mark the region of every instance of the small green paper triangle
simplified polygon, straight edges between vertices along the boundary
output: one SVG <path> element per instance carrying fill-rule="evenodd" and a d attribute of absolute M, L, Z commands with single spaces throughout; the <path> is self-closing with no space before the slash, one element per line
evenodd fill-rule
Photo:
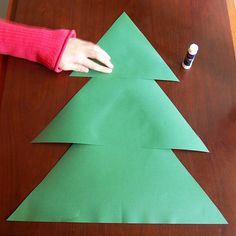
<path fill-rule="evenodd" d="M 8 219 L 8 221 L 32 221 L 55 222 L 89 222 L 112 223 L 160 223 L 193 224 L 228 224 L 217 208 L 176 157 L 171 150 L 147 149 L 132 149 L 125 147 L 105 147 L 89 145 L 76 145 L 74 144 L 43 181 L 41 182 Z"/>
<path fill-rule="evenodd" d="M 98 45 L 106 51 L 111 56 L 114 67 L 112 74 L 106 74 L 94 71 L 90 71 L 89 73 L 85 73 L 73 72 L 70 76 L 76 76 L 104 78 L 137 79 L 164 80 L 174 81 L 178 81 L 177 77 L 174 74 L 161 57 L 152 46 L 142 33 L 135 25 L 125 12 L 124 12 L 115 22 L 99 41 Z"/>
<path fill-rule="evenodd" d="M 53 142 L 90 144 L 103 145 L 124 145 L 128 144 L 137 147 L 170 149 L 180 149 L 200 151 L 208 151 L 206 147 L 158 85 L 155 81 L 149 80 L 138 80 L 134 82 L 131 80 L 109 79 L 92 79 L 79 91 L 63 109 L 51 122 L 33 142 Z"/>

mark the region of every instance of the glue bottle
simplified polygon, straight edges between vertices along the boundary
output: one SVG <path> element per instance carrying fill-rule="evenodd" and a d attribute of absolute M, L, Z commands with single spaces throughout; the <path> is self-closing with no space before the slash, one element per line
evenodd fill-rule
<path fill-rule="evenodd" d="M 195 58 L 196 53 L 197 55 L 198 49 L 198 45 L 194 44 L 191 44 L 188 50 L 184 60 L 182 63 L 182 66 L 183 68 L 188 70 L 189 69 L 190 69 Z"/>

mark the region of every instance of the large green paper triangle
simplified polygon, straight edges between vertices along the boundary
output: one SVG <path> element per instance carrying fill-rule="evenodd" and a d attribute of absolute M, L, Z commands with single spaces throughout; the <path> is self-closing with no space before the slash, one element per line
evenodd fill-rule
<path fill-rule="evenodd" d="M 74 76 L 97 77 L 101 78 L 140 79 L 161 80 L 178 81 L 177 77 L 174 74 L 161 57 L 152 46 L 142 33 L 135 25 L 125 12 L 115 21 L 115 22 L 99 41 L 98 44 L 111 56 L 114 67 L 112 74 L 106 74 L 94 71 L 90 71 L 89 73 L 84 73 L 74 72 L 70 75 Z"/>
<path fill-rule="evenodd" d="M 171 150 L 147 149 L 133 149 L 126 146 L 120 147 L 104 147 L 92 145 L 78 145 L 74 144 L 48 175 L 23 202 L 17 209 L 8 219 L 10 221 L 33 221 L 56 222 L 91 222 L 114 223 L 156 223 L 199 224 L 226 224 L 227 222 L 213 203 L 184 167 L 179 161 Z"/>
<path fill-rule="evenodd" d="M 46 128 L 33 142 L 53 142 L 90 144 L 103 145 L 122 145 L 129 144 L 138 147 L 170 149 L 180 149 L 202 151 L 208 151 L 203 143 L 154 80 L 140 80 L 134 81 L 130 80 L 110 79 L 92 79 L 80 90 Z"/>

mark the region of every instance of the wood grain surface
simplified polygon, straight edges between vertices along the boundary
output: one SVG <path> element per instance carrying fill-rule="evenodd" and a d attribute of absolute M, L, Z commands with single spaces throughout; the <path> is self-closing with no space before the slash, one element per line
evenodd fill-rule
<path fill-rule="evenodd" d="M 234 47 L 235 59 L 236 57 L 236 0 L 226 0 L 228 13 L 230 24 L 231 31 L 232 37 Z"/>
<path fill-rule="evenodd" d="M 221 211 L 230 224 L 226 225 L 175 225 L 155 224 L 151 225 L 137 224 L 98 224 L 6 222 L 6 219 L 25 198 L 40 182 L 62 156 L 70 146 L 66 144 L 31 144 L 31 140 L 42 130 L 71 98 L 89 80 L 85 78 L 73 79 L 68 77 L 69 73 L 65 72 L 57 74 L 38 64 L 19 59 L 9 57 L 6 65 L 4 74 L 1 70 L 0 80 L 5 79 L 0 114 L 0 235 L 7 236 L 57 235 L 70 236 L 74 235 L 95 236 L 101 235 L 118 236 L 155 236 L 232 236 L 236 235 L 236 67 L 230 30 L 226 4 L 224 0 L 129 0 L 33 0 L 15 0 L 12 19 L 18 22 L 39 26 L 54 28 L 68 28 L 76 30 L 79 38 L 97 42 L 120 14 L 125 11 L 150 41 L 181 81 L 180 83 L 166 82 L 158 82 L 163 89 L 210 150 L 209 154 L 205 153 L 185 151 L 174 151 L 181 161 Z M 197 43 L 200 49 L 191 71 L 185 71 L 181 69 L 180 65 L 188 47 L 193 42 Z"/>

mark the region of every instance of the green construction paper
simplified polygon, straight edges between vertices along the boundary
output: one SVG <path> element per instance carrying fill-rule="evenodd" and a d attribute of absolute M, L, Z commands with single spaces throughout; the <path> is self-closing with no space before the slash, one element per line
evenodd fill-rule
<path fill-rule="evenodd" d="M 111 56 L 114 67 L 112 74 L 106 74 L 99 72 L 93 71 L 89 71 L 89 73 L 85 73 L 73 72 L 70 76 L 79 76 L 88 77 L 107 78 L 140 79 L 161 80 L 178 81 L 177 77 L 174 74 L 161 57 L 152 46 L 142 33 L 135 25 L 125 12 L 116 21 L 111 27 L 99 41 L 98 45 L 106 51 Z"/>
<path fill-rule="evenodd" d="M 55 222 L 90 222 L 113 223 L 142 223 L 197 224 L 228 224 L 217 208 L 176 157 L 171 150 L 147 149 L 136 149 L 125 147 L 116 147 L 114 146 L 106 147 L 91 145 L 78 145 L 74 144 L 47 176 L 32 192 L 8 219 L 8 221 L 32 221 Z"/>
<path fill-rule="evenodd" d="M 103 145 L 124 145 L 129 144 L 137 147 L 170 149 L 180 149 L 200 151 L 208 151 L 206 147 L 201 140 L 195 133 L 155 81 L 151 80 L 123 80 L 115 79 L 93 79 L 88 82 L 71 100 L 33 142 L 75 143 Z"/>

